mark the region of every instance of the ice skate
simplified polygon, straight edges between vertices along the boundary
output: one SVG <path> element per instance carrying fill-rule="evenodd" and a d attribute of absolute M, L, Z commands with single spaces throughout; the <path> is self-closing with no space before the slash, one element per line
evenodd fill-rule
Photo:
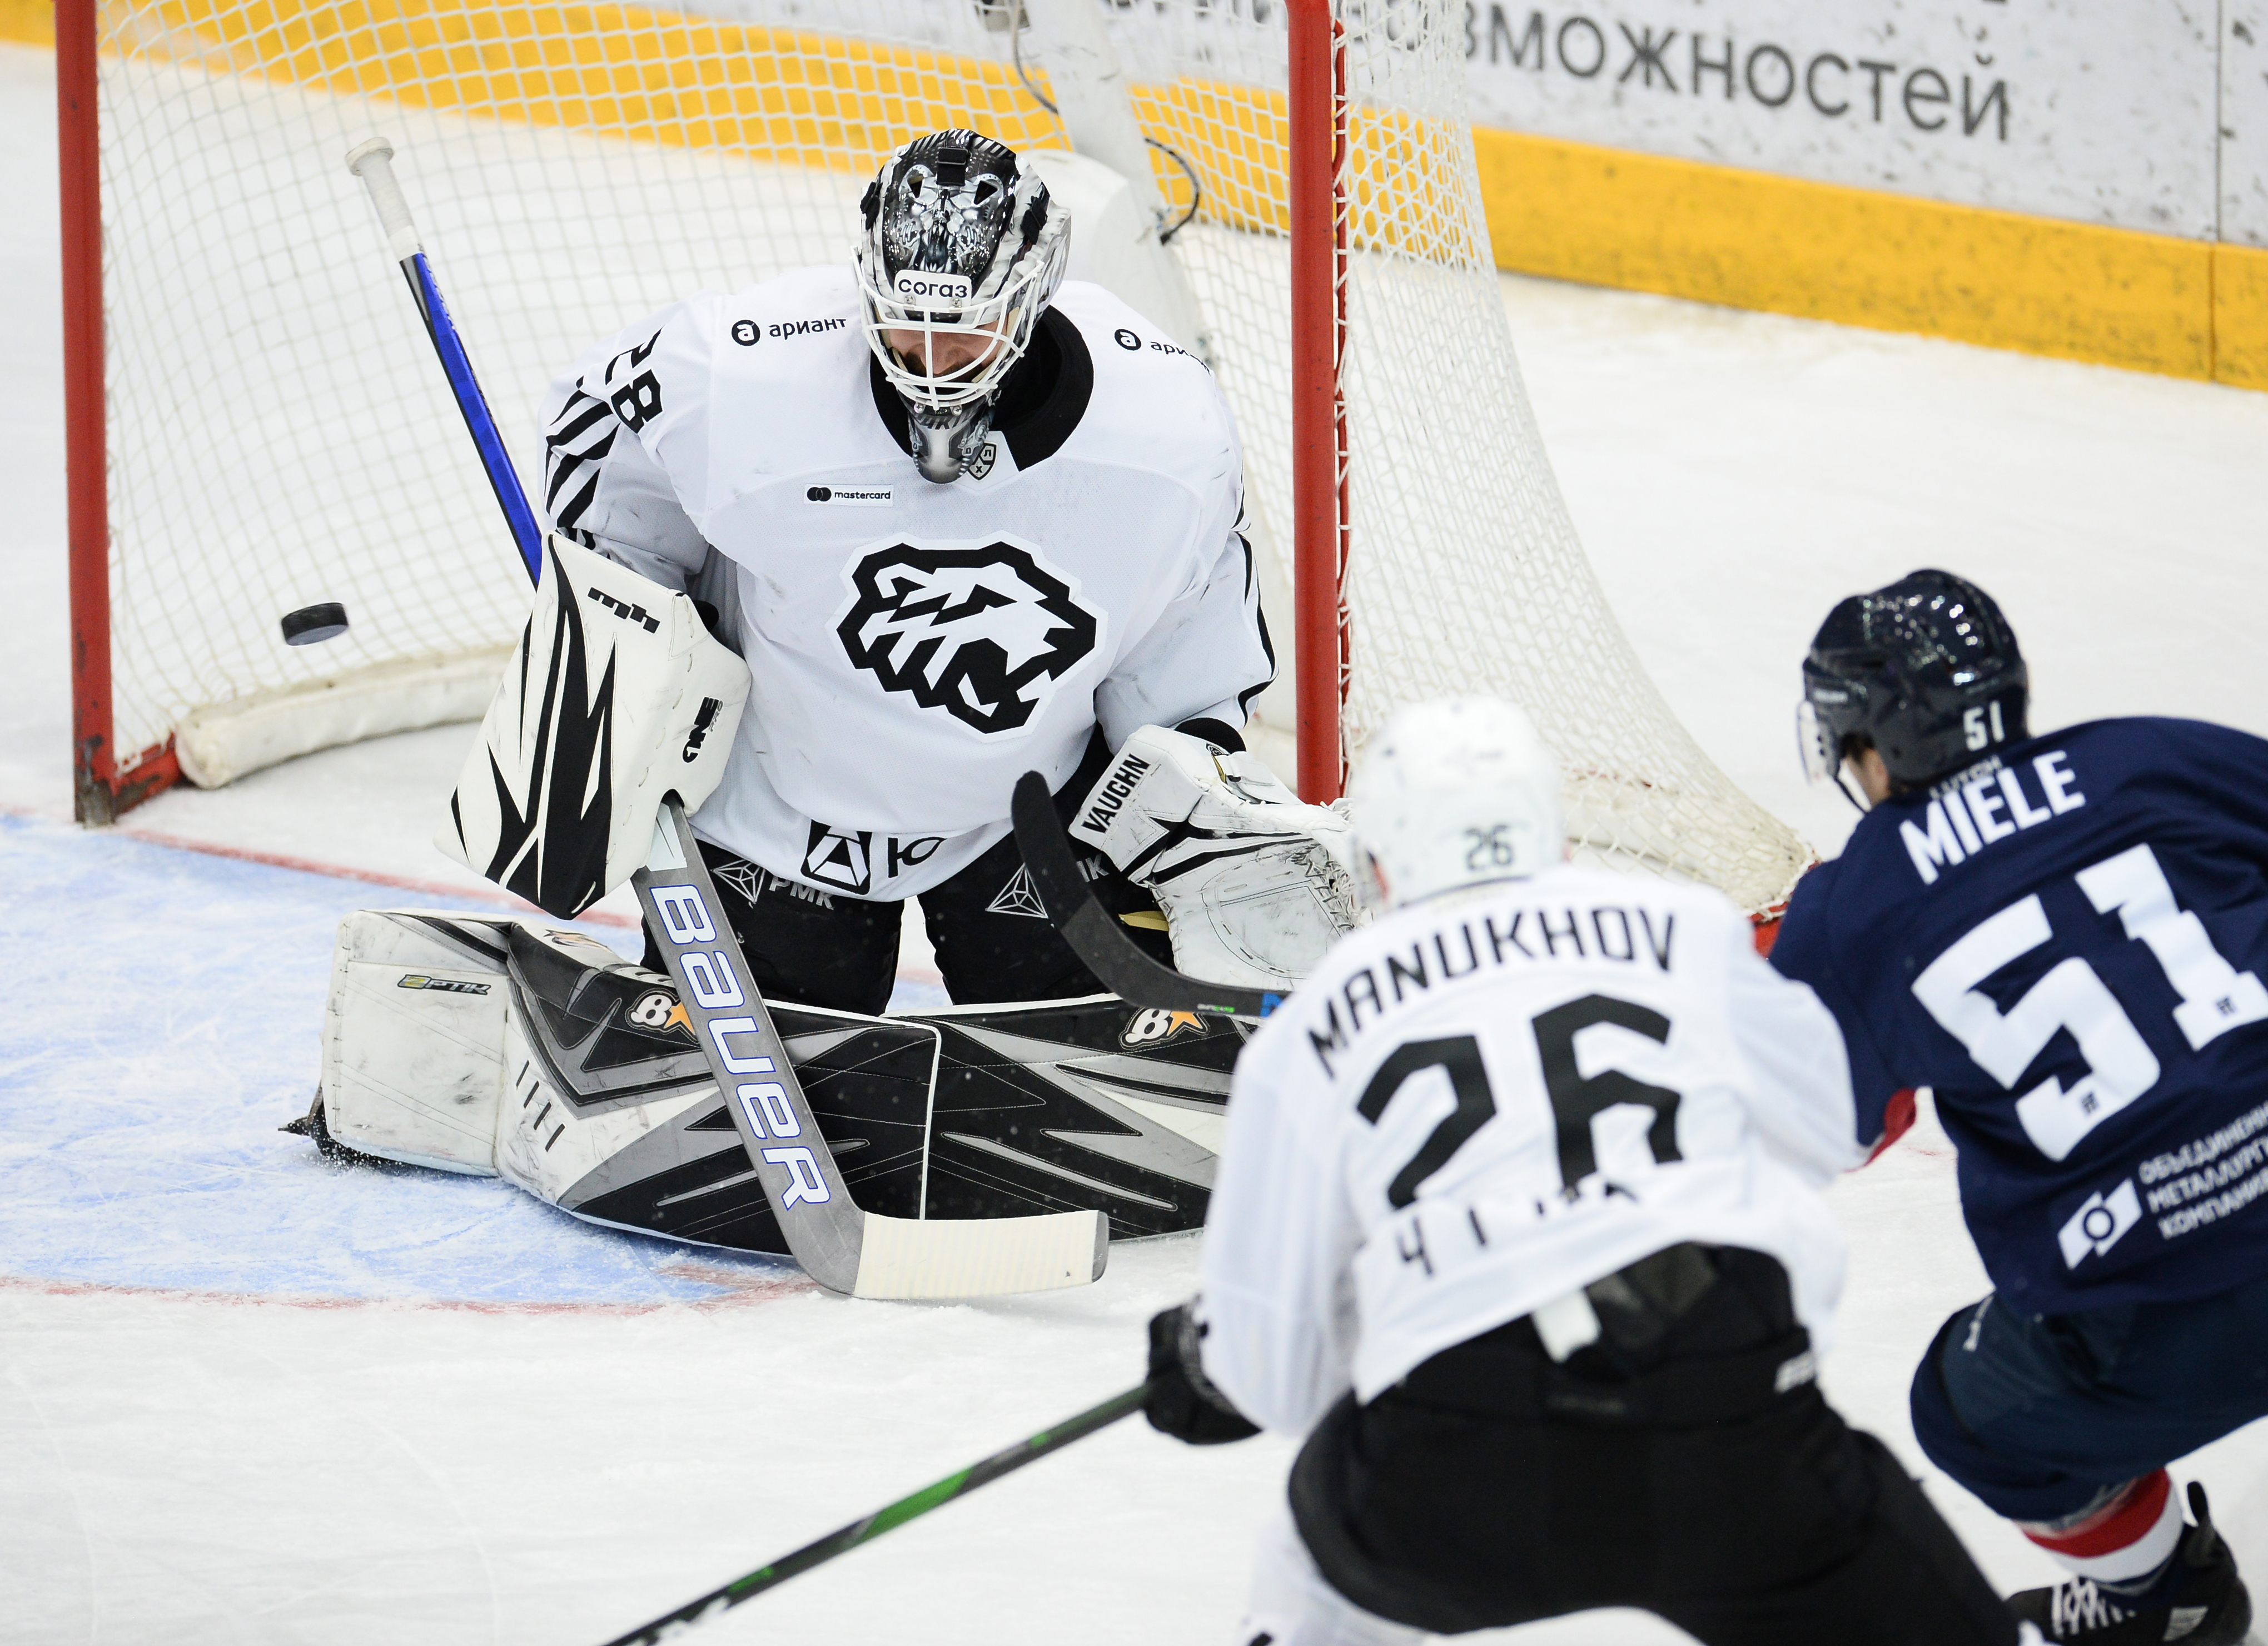
<path fill-rule="evenodd" d="M 2243 1646 L 2250 1636 L 2251 1607 L 2248 1590 L 2238 1576 L 2233 1553 L 2213 1525 L 2204 1487 L 2192 1481 L 2187 1490 L 2192 1524 L 2185 1530 L 2172 1561 L 2176 1572 L 2171 1589 L 2154 1604 L 2136 1605 L 2115 1591 L 2085 1577 L 2015 1594 L 2008 1603 L 2020 1619 L 2033 1622 L 2057 1646 L 2158 1646 L 2159 1642 L 2183 1642 L 2184 1646 Z"/>

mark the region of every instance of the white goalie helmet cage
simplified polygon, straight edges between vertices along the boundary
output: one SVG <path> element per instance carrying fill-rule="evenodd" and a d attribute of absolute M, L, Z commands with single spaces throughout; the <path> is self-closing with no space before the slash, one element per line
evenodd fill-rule
<path fill-rule="evenodd" d="M 1404 707 L 1393 714 L 1373 737 L 1348 787 L 1361 893 L 1376 909 L 1391 909 L 1462 889 L 1532 876 L 1565 860 L 1566 840 L 1559 762 L 1521 709 L 1498 698 L 1475 696 L 1433 700 Z"/>
<path fill-rule="evenodd" d="M 860 203 L 864 225 L 854 258 L 868 343 L 887 378 L 912 410 L 937 417 L 990 398 L 1025 351 L 1069 263 L 1070 218 L 1035 172 L 1020 165 L 1013 149 L 973 131 L 948 129 L 898 148 L 883 165 Z M 950 335 L 996 340 L 998 345 L 963 366 L 933 375 L 912 369 L 888 344 L 886 332 L 921 332 L 924 364 L 933 339 Z"/>

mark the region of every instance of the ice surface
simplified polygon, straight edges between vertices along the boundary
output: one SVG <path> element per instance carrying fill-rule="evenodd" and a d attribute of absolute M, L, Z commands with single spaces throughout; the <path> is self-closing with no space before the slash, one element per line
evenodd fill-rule
<path fill-rule="evenodd" d="M 10 914 L 0 925 L 0 965 L 10 977 L 37 978 L 62 951 L 76 956 L 56 995 L 65 1010 L 15 1012 L 0 1027 L 0 1241 L 9 1273 L 51 1280 L 219 1293 L 502 1302 L 638 1303 L 715 1298 L 741 1282 L 776 1290 L 793 1266 L 619 1235 L 567 1219 L 503 1182 L 416 1170 L 389 1172 L 330 1165 L 303 1139 L 278 1133 L 281 1096 L 313 1090 L 332 938 L 341 915 L 372 900 L 357 882 L 163 848 L 122 837 L 84 837 L 69 826 L 0 816 L 0 857 L 8 864 Z M 634 933 L 594 927 L 594 934 L 635 950 Z"/>
<path fill-rule="evenodd" d="M 786 1265 L 708 1255 L 579 1225 L 494 1182 L 334 1169 L 273 1128 L 306 1106 L 332 926 L 346 908 L 479 897 L 480 885 L 428 844 L 470 728 L 442 728 L 295 762 L 215 793 L 170 793 L 104 837 L 70 830 L 51 56 L 0 48 L 0 1642 L 567 1642 L 604 1639 L 1136 1379 L 1145 1317 L 1191 1287 L 1194 1240 L 1119 1246 L 1101 1285 L 1028 1299 L 935 1307 L 850 1303 L 814 1292 Z M 1705 747 L 1750 792 L 1830 851 L 1850 825 L 1840 800 L 1801 786 L 1791 742 L 1794 660 L 1831 599 L 1927 563 L 1975 575 L 2009 606 L 2032 658 L 2042 724 L 2138 711 L 2198 714 L 2268 732 L 2268 654 L 2256 639 L 2268 532 L 2268 396 L 1650 299 L 1506 280 L 1530 391 L 1587 546 L 1642 658 Z M 1110 1431 L 761 1599 L 709 1628 L 711 1639 L 1020 1646 L 1229 1642 L 1251 1532 L 1277 1500 L 1290 1448 L 1274 1440 L 1192 1452 L 1134 1423 Z M 1853 1255 L 1828 1392 L 1922 1471 L 1904 1413 L 1906 1380 L 1940 1319 L 1984 1287 L 1957 1216 L 1950 1150 L 1927 1119 L 1904 1144 L 1832 1193 Z M 2268 1437 L 2258 1425 L 2190 1460 L 2255 1577 L 2268 1576 Z M 2003 1586 L 2046 1581 L 2049 1565 L 1957 1488 L 1932 1477 L 1931 1492 Z M 1683 1637 L 1635 1614 L 1598 1613 L 1515 1633 L 1513 1641 L 1639 1646 Z M 333 864 L 442 889 L 408 892 L 158 846 L 147 834 Z"/>

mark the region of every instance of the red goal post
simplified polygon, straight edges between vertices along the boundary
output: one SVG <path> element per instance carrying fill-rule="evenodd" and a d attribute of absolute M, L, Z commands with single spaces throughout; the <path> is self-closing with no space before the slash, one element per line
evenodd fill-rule
<path fill-rule="evenodd" d="M 1294 595 L 1300 671 L 1298 682 L 1298 790 L 1304 800 L 1322 805 L 1339 797 L 1347 771 L 1340 718 L 1346 686 L 1347 616 L 1343 590 L 1348 543 L 1348 430 L 1342 365 L 1345 336 L 1347 102 L 1345 43 L 1331 0 L 1289 0 L 1289 179 L 1292 283 Z"/>
<path fill-rule="evenodd" d="M 55 0 L 66 448 L 68 578 L 70 631 L 74 813 L 81 823 L 104 824 L 179 779 L 179 769 L 168 742 L 121 757 L 113 740 L 109 550 L 96 0 Z"/>

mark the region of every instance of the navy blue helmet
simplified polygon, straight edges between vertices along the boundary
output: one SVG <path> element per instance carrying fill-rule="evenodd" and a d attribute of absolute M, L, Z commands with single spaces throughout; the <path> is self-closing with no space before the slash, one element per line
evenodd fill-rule
<path fill-rule="evenodd" d="M 2027 738 L 2028 672 L 2013 631 L 1991 597 L 1970 582 L 1940 570 L 1919 570 L 1871 593 L 1849 597 L 1836 604 L 1816 634 L 1803 664 L 1806 762 L 1815 777 L 1837 777 L 1843 759 L 1868 743 L 1879 751 L 1895 786 L 1903 789 L 1926 785 L 1977 762 L 1997 747 Z"/>

